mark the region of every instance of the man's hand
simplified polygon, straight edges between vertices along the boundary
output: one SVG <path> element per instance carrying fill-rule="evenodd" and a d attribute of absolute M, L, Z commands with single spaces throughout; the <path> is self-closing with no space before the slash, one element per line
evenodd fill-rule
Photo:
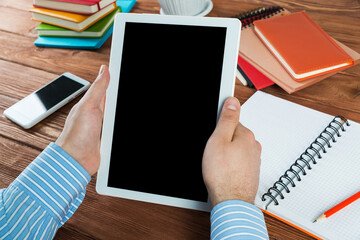
<path fill-rule="evenodd" d="M 256 141 L 253 133 L 248 129 L 239 123 L 240 107 L 240 103 L 236 98 L 232 97 L 227 99 L 223 106 L 221 114 L 215 130 L 207 143 L 204 153 L 202 165 L 203 176 L 213 207 L 221 202 L 228 200 L 242 200 L 253 204 L 259 184 L 260 159 L 261 147 L 260 143 Z"/>
<path fill-rule="evenodd" d="M 56 144 L 62 148 L 84 167 L 88 172 L 91 175 L 95 174 L 98 170 L 100 162 L 100 142 L 105 102 L 105 98 L 106 90 L 108 86 L 110 77 L 108 67 L 102 64 L 97 78 L 84 96 L 71 110 L 66 120 L 64 128 L 58 139 L 56 140 Z"/>

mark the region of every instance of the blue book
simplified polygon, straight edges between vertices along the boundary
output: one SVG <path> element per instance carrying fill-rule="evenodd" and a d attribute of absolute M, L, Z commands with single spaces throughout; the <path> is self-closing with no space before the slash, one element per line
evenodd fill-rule
<path fill-rule="evenodd" d="M 129 13 L 135 4 L 136 2 L 136 0 L 118 0 L 116 3 L 118 7 L 121 7 L 122 12 L 125 13 Z"/>
<path fill-rule="evenodd" d="M 96 49 L 100 48 L 107 39 L 111 36 L 113 29 L 113 23 L 111 26 L 103 36 L 104 37 L 98 38 L 80 38 L 58 37 L 39 37 L 34 41 L 35 46 L 42 47 L 64 48 L 77 49 Z"/>
<path fill-rule="evenodd" d="M 42 47 L 62 48 L 77 49 L 97 49 L 101 47 L 104 43 L 111 35 L 113 31 L 113 24 L 101 38 L 91 38 L 69 37 L 38 37 L 34 42 L 35 46 Z M 121 11 L 124 13 L 128 13 L 136 3 L 136 0 L 117 0 L 117 6 L 121 7 Z"/>

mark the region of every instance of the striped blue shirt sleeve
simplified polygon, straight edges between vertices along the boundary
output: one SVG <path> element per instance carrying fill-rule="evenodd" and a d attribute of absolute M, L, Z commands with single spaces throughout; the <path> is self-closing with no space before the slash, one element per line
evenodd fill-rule
<path fill-rule="evenodd" d="M 61 148 L 54 143 L 50 143 L 44 151 L 20 174 L 8 188 L 0 190 L 0 239 L 51 239 L 55 236 L 57 229 L 61 227 L 74 213 L 84 199 L 87 185 L 91 179 L 90 175 L 83 167 Z"/>
<path fill-rule="evenodd" d="M 240 240 L 268 240 L 269 238 L 266 227 L 263 213 L 258 208 L 251 204 L 243 201 L 237 200 L 229 200 L 223 202 L 216 205 L 211 212 L 211 240 L 226 240 L 224 239 L 233 240 L 235 239 Z"/>

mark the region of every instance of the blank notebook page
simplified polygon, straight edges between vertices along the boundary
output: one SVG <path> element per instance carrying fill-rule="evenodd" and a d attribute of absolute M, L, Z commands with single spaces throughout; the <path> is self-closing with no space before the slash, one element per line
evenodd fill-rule
<path fill-rule="evenodd" d="M 307 176 L 301 176 L 301 182 L 295 180 L 296 187 L 289 186 L 290 193 L 283 192 L 285 199 L 276 198 L 280 205 L 270 204 L 267 210 L 281 218 L 296 225 L 305 230 L 325 239 L 360 239 L 360 199 L 322 222 L 312 223 L 316 218 L 326 211 L 354 194 L 360 190 L 360 124 L 350 121 L 350 127 L 345 127 L 347 132 L 341 132 L 342 137 L 336 137 L 337 142 L 332 144 L 332 148 L 326 148 L 327 153 L 321 153 L 322 159 L 317 159 L 317 165 L 311 164 L 313 170 L 306 170 Z M 335 117 L 273 96 L 262 92 L 258 91 L 241 107 L 240 122 L 254 133 L 256 138 L 262 145 L 260 180 L 259 188 L 255 201 L 256 206 L 264 209 L 261 197 L 274 184 L 317 137 Z"/>

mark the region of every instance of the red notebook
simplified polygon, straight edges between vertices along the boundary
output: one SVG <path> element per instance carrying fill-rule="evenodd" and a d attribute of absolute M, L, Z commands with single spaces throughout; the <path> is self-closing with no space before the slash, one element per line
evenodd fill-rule
<path fill-rule="evenodd" d="M 248 77 L 253 84 L 257 90 L 267 87 L 274 84 L 275 83 L 259 71 L 253 66 L 245 60 L 242 57 L 238 56 L 238 64 L 240 67 Z"/>

